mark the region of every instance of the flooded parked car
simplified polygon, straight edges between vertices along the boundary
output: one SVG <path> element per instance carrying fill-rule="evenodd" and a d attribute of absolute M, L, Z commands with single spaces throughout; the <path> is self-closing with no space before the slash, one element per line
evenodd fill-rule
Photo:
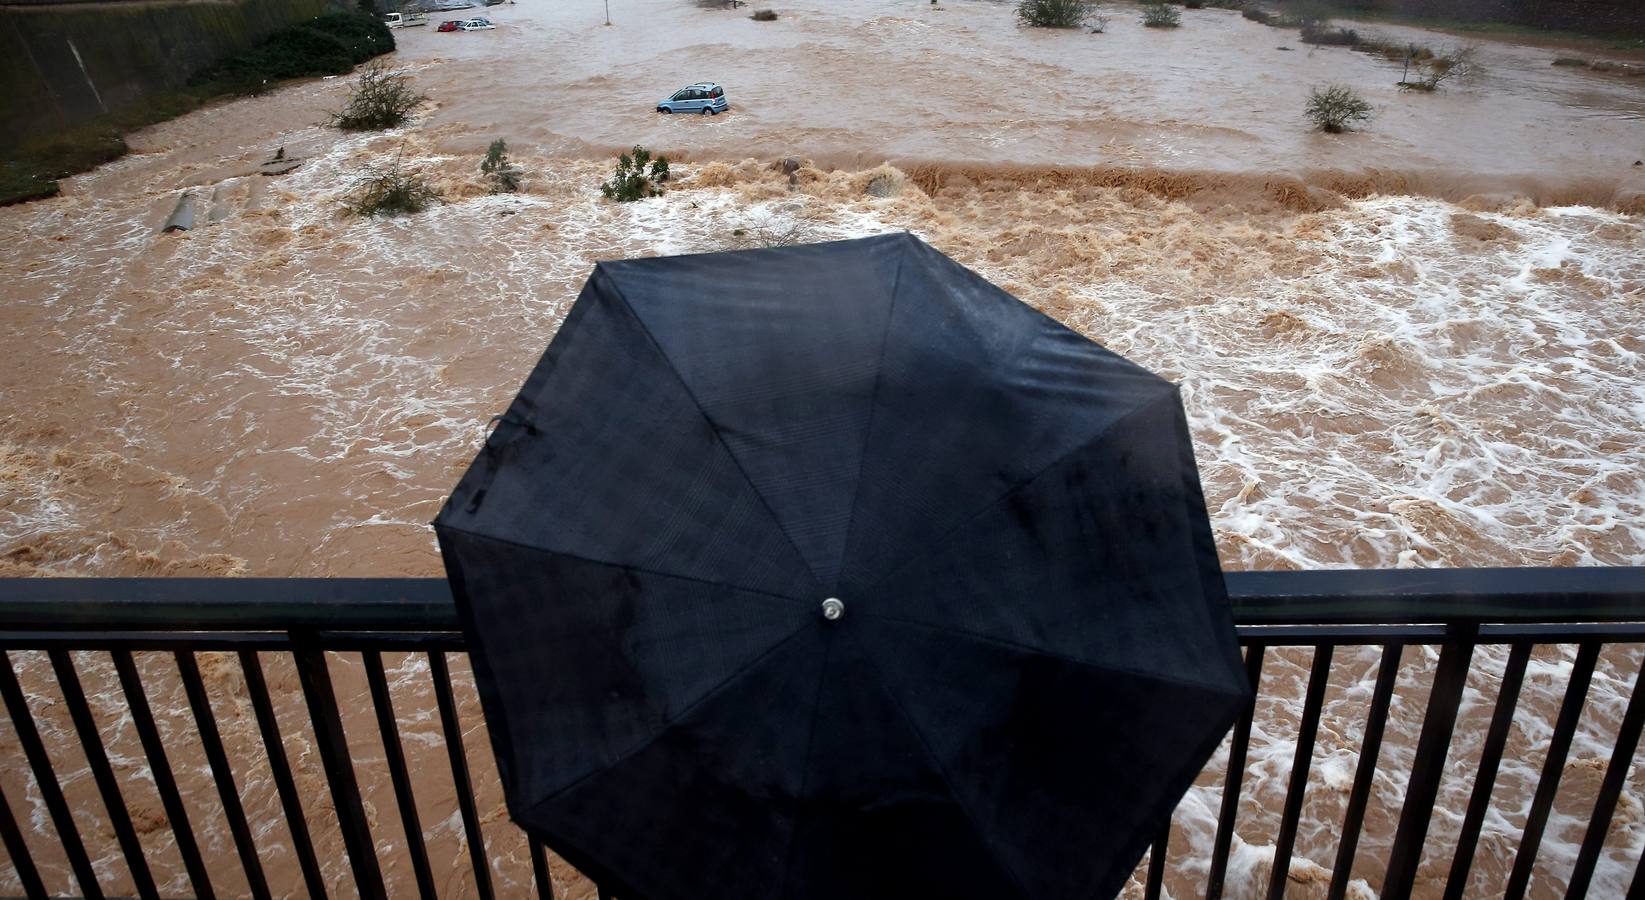
<path fill-rule="evenodd" d="M 660 101 L 657 105 L 657 111 L 667 114 L 678 112 L 687 113 L 694 112 L 704 115 L 717 114 L 728 110 L 729 106 L 723 88 L 716 83 L 708 82 L 700 82 L 681 89 L 671 96 Z"/>
<path fill-rule="evenodd" d="M 496 26 L 488 19 L 480 17 L 476 17 L 462 22 L 459 28 L 462 31 L 494 30 Z"/>
<path fill-rule="evenodd" d="M 462 20 L 445 20 L 437 27 L 437 32 L 455 32 L 459 31 L 463 22 Z"/>

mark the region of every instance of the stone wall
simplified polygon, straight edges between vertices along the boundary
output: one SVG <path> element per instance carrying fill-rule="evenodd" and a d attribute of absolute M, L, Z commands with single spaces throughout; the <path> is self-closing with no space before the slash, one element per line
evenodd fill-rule
<path fill-rule="evenodd" d="M 106 115 L 128 115 L 182 88 L 192 74 L 259 41 L 279 28 L 333 10 L 335 0 L 124 0 L 92 4 L 42 4 L 27 0 L 0 5 L 0 149 L 38 133 L 54 133 Z"/>

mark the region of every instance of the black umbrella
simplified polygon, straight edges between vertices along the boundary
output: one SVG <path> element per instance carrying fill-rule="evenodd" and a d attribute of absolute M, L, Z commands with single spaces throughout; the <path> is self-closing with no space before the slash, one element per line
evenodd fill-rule
<path fill-rule="evenodd" d="M 1072 332 L 907 234 L 816 245 L 601 264 L 436 522 L 512 816 L 531 833 L 629 900 L 732 898 L 1080 898 L 1115 894 L 1249 697 L 1180 401 L 1173 385 Z"/>

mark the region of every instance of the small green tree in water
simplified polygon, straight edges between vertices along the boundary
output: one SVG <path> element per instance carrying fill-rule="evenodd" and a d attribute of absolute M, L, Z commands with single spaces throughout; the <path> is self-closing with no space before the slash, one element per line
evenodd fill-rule
<path fill-rule="evenodd" d="M 510 193 L 520 191 L 522 171 L 508 159 L 506 142 L 499 137 L 490 144 L 480 167 L 481 171 L 491 183 L 492 193 Z"/>
<path fill-rule="evenodd" d="M 1373 116 L 1373 107 L 1350 88 L 1343 85 L 1332 85 L 1322 89 L 1317 87 L 1311 92 L 1305 112 L 1306 117 L 1320 130 L 1329 133 L 1339 133 L 1351 130 L 1353 125 L 1367 121 Z"/>
<path fill-rule="evenodd" d="M 669 166 L 666 157 L 658 156 L 654 159 L 649 151 L 637 144 L 630 153 L 620 155 L 614 176 L 601 185 L 602 194 L 608 199 L 620 202 L 634 201 L 663 194 L 662 186 L 669 178 Z"/>

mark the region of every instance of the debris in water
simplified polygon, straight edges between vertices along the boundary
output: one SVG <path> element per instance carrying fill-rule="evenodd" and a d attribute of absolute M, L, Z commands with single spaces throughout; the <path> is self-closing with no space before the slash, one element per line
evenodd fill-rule
<path fill-rule="evenodd" d="M 162 228 L 162 233 L 192 230 L 195 215 L 193 193 L 185 191 L 180 196 L 172 212 L 166 220 Z"/>

